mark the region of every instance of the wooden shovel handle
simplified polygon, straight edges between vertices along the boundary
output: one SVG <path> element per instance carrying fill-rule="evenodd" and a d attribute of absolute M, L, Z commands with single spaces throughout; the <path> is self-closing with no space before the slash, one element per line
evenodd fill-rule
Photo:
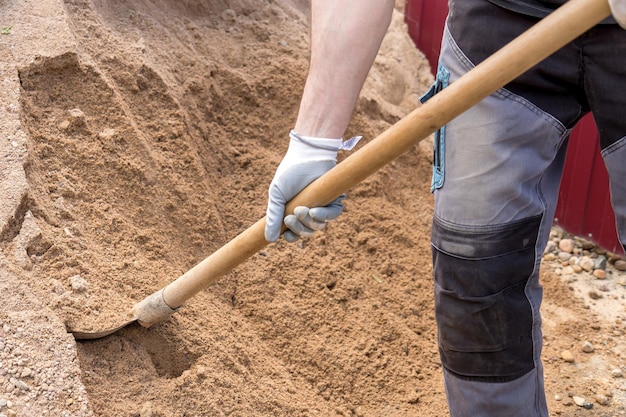
<path fill-rule="evenodd" d="M 303 190 L 287 206 L 287 212 L 292 213 L 295 207 L 301 205 L 310 207 L 324 206 L 350 189 L 441 127 L 489 95 L 505 85 L 610 15 L 610 10 L 607 0 L 571 0 L 433 97 L 427 102 L 406 116 Z M 198 292 L 211 284 L 267 245 L 264 236 L 265 218 L 263 218 L 164 288 L 163 299 L 172 308 L 177 308 Z"/>

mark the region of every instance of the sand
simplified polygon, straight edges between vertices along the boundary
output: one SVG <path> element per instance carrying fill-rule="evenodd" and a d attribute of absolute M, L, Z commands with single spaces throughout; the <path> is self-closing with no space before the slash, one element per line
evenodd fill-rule
<path fill-rule="evenodd" d="M 348 192 L 344 214 L 316 237 L 291 245 L 281 242 L 267 246 L 189 300 L 169 318 L 148 329 L 133 323 L 103 339 L 77 342 L 65 329 L 99 330 L 125 322 L 133 305 L 168 284 L 263 217 L 268 185 L 286 149 L 308 65 L 308 2 L 301 0 L 257 2 L 250 0 L 208 1 L 25 0 L 0 2 L 1 49 L 0 63 L 0 179 L 0 339 L 0 414 L 23 416 L 445 416 L 447 412 L 436 343 L 429 244 L 432 197 L 429 191 L 432 152 L 429 138 Z M 548 266 L 546 273 L 546 376 L 551 408 L 560 415 L 624 415 L 624 384 L 609 372 L 625 365 L 624 336 L 626 313 L 605 319 Z M 433 79 L 427 61 L 410 40 L 403 19 L 403 1 L 398 1 L 393 23 L 367 81 L 346 136 L 363 135 L 365 144 L 415 108 Z M 596 403 L 593 410 L 566 404 L 571 394 L 593 400 L 597 394 L 609 394 L 606 406 Z M 595 344 L 595 352 L 585 356 L 577 348 L 587 338 Z M 559 353 L 568 348 L 578 356 L 574 363 L 561 361 Z"/>

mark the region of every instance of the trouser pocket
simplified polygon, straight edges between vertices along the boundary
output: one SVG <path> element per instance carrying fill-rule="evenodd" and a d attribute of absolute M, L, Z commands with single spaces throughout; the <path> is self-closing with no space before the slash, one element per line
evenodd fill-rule
<path fill-rule="evenodd" d="M 431 192 L 442 187 L 444 182 L 445 166 L 444 158 L 445 152 L 445 125 L 434 132 L 433 175 L 432 173 Z M 448 86 L 449 82 L 450 72 L 440 63 L 435 81 L 431 87 L 419 100 L 423 103 Z"/>
<path fill-rule="evenodd" d="M 534 368 L 532 331 L 533 325 L 533 310 L 525 291 L 528 281 L 534 272 L 535 249 L 541 216 L 503 226 L 488 228 L 450 226 L 435 218 L 433 225 L 433 260 L 435 280 L 435 306 L 439 337 L 439 348 L 443 366 L 458 377 L 487 382 L 504 382 L 518 378 Z"/>

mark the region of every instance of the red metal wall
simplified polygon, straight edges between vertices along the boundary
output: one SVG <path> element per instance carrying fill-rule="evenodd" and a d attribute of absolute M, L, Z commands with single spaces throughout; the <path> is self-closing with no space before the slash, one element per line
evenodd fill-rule
<path fill-rule="evenodd" d="M 591 115 L 587 115 L 578 124 L 572 133 L 568 149 L 555 218 L 555 222 L 571 233 L 584 237 L 613 252 L 622 252 L 616 233 L 614 214 L 610 204 L 608 188 L 608 175 L 599 151 L 599 144 L 597 128 Z M 406 0 L 405 18 L 410 36 L 418 47 L 426 56 L 430 64 L 433 75 L 436 71 L 442 35 L 448 8 L 447 0 Z"/>
<path fill-rule="evenodd" d="M 615 217 L 610 202 L 608 186 L 608 173 L 600 155 L 599 136 L 595 123 L 591 115 L 586 115 L 577 125 L 571 135 L 567 153 L 564 171 L 560 189 L 555 221 L 566 230 L 578 235 L 587 237 L 588 239 L 613 252 L 622 252 L 617 235 Z"/>
<path fill-rule="evenodd" d="M 448 0 L 407 0 L 405 10 L 405 18 L 410 36 L 419 49 L 425 54 L 430 64 L 434 76 L 436 74 L 438 57 L 439 55 L 442 35 L 446 16 L 448 11 Z"/>

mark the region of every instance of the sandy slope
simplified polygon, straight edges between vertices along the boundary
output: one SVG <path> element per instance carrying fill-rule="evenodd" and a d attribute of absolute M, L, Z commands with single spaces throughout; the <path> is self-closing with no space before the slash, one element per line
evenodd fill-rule
<path fill-rule="evenodd" d="M 384 416 L 442 416 L 446 414 L 433 316 L 429 237 L 432 197 L 429 192 L 431 146 L 423 143 L 350 191 L 343 217 L 317 238 L 296 245 L 272 244 L 193 299 L 168 320 L 148 330 L 134 324 L 103 340 L 75 343 L 64 326 L 101 328 L 124 317 L 135 302 L 164 286 L 263 216 L 268 183 L 286 147 L 286 135 L 294 120 L 308 61 L 307 2 L 301 0 L 251 1 L 185 1 L 35 0 L 0 2 L 0 26 L 12 28 L 0 38 L 0 89 L 0 247 L 1 355 L 0 398 L 12 402 L 0 411 L 25 416 Z M 623 414 L 623 386 L 604 372 L 624 365 L 624 322 L 599 318 L 547 267 L 546 373 L 551 406 L 563 416 Z M 433 78 L 425 60 L 408 39 L 402 19 L 402 2 L 398 2 L 398 11 L 358 105 L 348 134 L 364 134 L 369 141 L 413 108 Z M 593 390 L 615 393 L 607 405 L 588 410 L 554 400 L 554 395 L 594 395 Z M 582 339 L 592 338 L 597 351 L 567 364 L 558 359 L 562 349 L 576 349 Z"/>

